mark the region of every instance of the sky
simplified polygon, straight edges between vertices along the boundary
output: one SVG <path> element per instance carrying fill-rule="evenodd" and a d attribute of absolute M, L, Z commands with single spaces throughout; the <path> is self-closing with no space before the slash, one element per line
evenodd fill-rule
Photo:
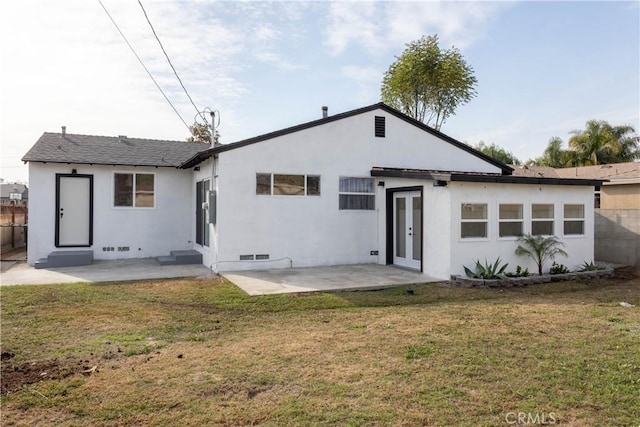
<path fill-rule="evenodd" d="M 58 132 L 64 124 L 68 133 L 178 140 L 183 140 L 190 134 L 182 120 L 191 125 L 199 110 L 218 110 L 220 142 L 229 143 L 320 118 L 322 105 L 328 106 L 330 115 L 378 103 L 383 74 L 408 43 L 425 35 L 438 34 L 443 50 L 455 46 L 474 69 L 478 95 L 445 122 L 441 131 L 465 143 L 496 143 L 524 161 L 542 154 L 551 136 L 569 140 L 571 130 L 582 129 L 588 119 L 608 120 L 612 125 L 630 124 L 640 132 L 640 1 L 629 2 L 493 2 L 425 1 L 253 2 L 190 0 L 141 0 L 147 14 L 196 107 L 191 104 L 174 75 L 136 0 L 101 0 L 111 15 L 183 119 L 172 109 L 120 35 L 98 0 L 4 0 L 0 6 L 0 178 L 10 181 L 28 181 L 28 168 L 19 160 L 44 132 Z"/>

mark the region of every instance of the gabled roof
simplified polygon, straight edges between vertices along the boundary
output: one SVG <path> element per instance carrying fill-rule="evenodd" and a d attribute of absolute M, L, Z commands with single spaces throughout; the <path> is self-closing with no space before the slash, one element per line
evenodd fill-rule
<path fill-rule="evenodd" d="M 513 169 L 507 165 L 474 149 L 468 145 L 461 142 L 418 121 L 383 103 L 378 103 L 369 106 L 334 115 L 269 133 L 225 145 L 219 145 L 204 151 L 198 153 L 179 166 L 182 168 L 190 168 L 215 155 L 223 152 L 236 149 L 275 138 L 347 118 L 379 109 L 384 111 L 406 122 L 455 146 L 460 149 L 469 153 L 501 169 L 503 174 L 510 175 Z"/>
<path fill-rule="evenodd" d="M 174 141 L 87 135 L 51 133 L 44 133 L 21 160 L 25 162 L 41 162 L 142 166 L 177 167 L 200 151 L 206 150 L 210 145 L 180 141 Z"/>

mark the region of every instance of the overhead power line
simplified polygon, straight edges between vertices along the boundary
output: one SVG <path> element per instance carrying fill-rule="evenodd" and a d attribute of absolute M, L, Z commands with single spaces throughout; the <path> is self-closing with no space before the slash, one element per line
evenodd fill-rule
<path fill-rule="evenodd" d="M 169 57 L 152 24 L 142 3 L 141 0 L 137 0 L 149 25 L 152 31 L 154 36 L 157 41 L 173 72 L 185 93 L 192 105 L 196 111 L 204 121 L 208 124 L 206 117 L 202 114 L 191 97 L 182 81 L 177 72 Z"/>
<path fill-rule="evenodd" d="M 141 65 L 147 73 L 166 100 L 188 130 L 190 131 L 189 125 L 186 122 L 169 99 L 163 90 L 152 75 L 128 40 L 104 5 L 101 0 L 98 1 L 111 21 L 114 25 L 128 46 L 138 60 Z"/>

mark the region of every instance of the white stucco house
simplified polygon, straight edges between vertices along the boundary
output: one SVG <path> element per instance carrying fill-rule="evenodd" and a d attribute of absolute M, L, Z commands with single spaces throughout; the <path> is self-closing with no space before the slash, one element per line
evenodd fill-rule
<path fill-rule="evenodd" d="M 532 260 L 514 255 L 517 237 L 524 233 L 558 236 L 570 257 L 559 260 L 572 269 L 594 258 L 593 191 L 601 182 L 595 180 L 515 176 L 512 168 L 380 103 L 233 143 L 213 146 L 185 142 L 45 133 L 22 160 L 29 162 L 31 211 L 29 223 L 28 263 L 33 264 L 53 253 L 69 251 L 91 251 L 94 259 L 162 257 L 173 251 L 198 255 L 196 260 L 216 271 L 372 263 L 396 265 L 417 270 L 432 278 L 448 279 L 452 274 L 463 274 L 463 265 L 470 266 L 475 259 L 494 261 L 498 256 L 510 264 L 509 271 L 519 265 L 533 269 Z"/>

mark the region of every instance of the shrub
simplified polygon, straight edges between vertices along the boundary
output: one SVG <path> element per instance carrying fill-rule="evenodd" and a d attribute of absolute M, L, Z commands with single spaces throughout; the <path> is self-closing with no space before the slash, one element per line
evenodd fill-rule
<path fill-rule="evenodd" d="M 501 279 L 506 277 L 504 272 L 508 265 L 508 263 L 503 264 L 505 265 L 500 266 L 501 259 L 498 257 L 495 263 L 491 264 L 485 259 L 485 265 L 482 265 L 478 259 L 475 263 L 475 271 L 471 270 L 465 266 L 463 266 L 467 276 L 472 278 L 485 279 L 489 280 L 492 279 Z"/>
<path fill-rule="evenodd" d="M 604 267 L 596 265 L 592 260 L 589 264 L 585 261 L 581 268 L 579 271 L 585 272 L 583 271 L 594 271 L 603 270 L 606 268 Z"/>
<path fill-rule="evenodd" d="M 558 264 L 554 261 L 550 270 L 550 274 L 554 275 L 559 274 L 565 274 L 570 272 L 570 271 L 566 266 L 562 264 Z"/>
<path fill-rule="evenodd" d="M 567 256 L 567 253 L 560 247 L 564 245 L 554 236 L 545 237 L 541 236 L 534 236 L 530 234 L 525 234 L 517 240 L 523 244 L 517 246 L 515 253 L 518 255 L 527 255 L 535 261 L 538 267 L 538 274 L 542 275 L 544 263 L 550 260 L 554 260 L 557 255 Z"/>
<path fill-rule="evenodd" d="M 506 273 L 507 278 L 508 277 L 528 277 L 530 274 L 528 268 L 521 269 L 523 268 L 519 265 L 518 265 L 515 272 L 511 273 L 512 272 Z"/>

